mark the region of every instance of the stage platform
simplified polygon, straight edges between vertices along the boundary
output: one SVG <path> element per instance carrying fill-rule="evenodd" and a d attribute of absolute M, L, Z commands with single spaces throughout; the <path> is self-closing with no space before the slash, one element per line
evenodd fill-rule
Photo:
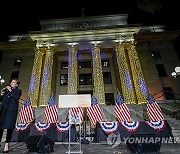
<path fill-rule="evenodd" d="M 131 154 L 131 153 L 126 146 L 126 144 L 124 143 L 120 143 L 119 146 L 113 148 L 106 144 L 108 143 L 105 142 L 103 143 L 98 143 L 82 144 L 82 150 L 84 154 L 122 154 Z M 28 150 L 25 143 L 23 142 L 11 142 L 10 145 L 10 149 L 11 149 L 9 153 L 14 154 L 26 154 L 30 153 L 34 154 L 37 152 L 28 152 Z M 180 144 L 176 144 L 171 143 L 167 144 L 162 144 L 161 147 L 160 151 L 158 154 L 180 154 Z M 52 152 L 50 153 L 57 154 L 65 154 L 67 151 L 68 145 L 67 143 L 63 144 L 61 143 L 63 142 L 55 142 L 54 148 L 54 152 Z M 72 150 L 77 150 L 79 147 L 78 143 L 73 145 Z M 2 152 L 4 145 L 4 143 L 2 143 L 2 145 L 0 149 L 0 153 Z M 151 152 L 151 154 L 157 154 L 156 152 Z M 149 152 L 148 154 L 150 154 Z"/>

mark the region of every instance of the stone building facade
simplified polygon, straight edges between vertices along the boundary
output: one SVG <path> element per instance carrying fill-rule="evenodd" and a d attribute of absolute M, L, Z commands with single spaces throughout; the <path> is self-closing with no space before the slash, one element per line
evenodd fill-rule
<path fill-rule="evenodd" d="M 41 31 L 32 31 L 27 34 L 18 36 L 14 35 L 9 37 L 9 42 L 0 42 L 0 48 L 3 52 L 3 56 L 0 67 L 0 74 L 5 80 L 8 85 L 11 78 L 16 77 L 21 81 L 20 87 L 23 91 L 22 100 L 29 96 L 33 107 L 42 107 L 46 105 L 51 95 L 54 95 L 57 101 L 59 95 L 70 94 L 94 94 L 98 100 L 100 104 L 109 105 L 114 104 L 118 90 L 123 95 L 124 99 L 127 104 L 139 104 L 146 103 L 146 96 L 147 90 L 156 95 L 158 100 L 171 99 L 176 93 L 180 93 L 180 88 L 178 85 L 179 79 L 172 78 L 171 74 L 176 66 L 180 64 L 179 60 L 177 56 L 172 41 L 180 34 L 177 32 L 170 32 L 164 31 L 164 26 L 149 26 L 143 27 L 140 25 L 129 25 L 127 22 L 127 14 L 119 14 L 121 15 L 98 16 L 92 17 L 72 18 L 65 19 L 40 21 L 42 27 Z M 170 95 L 167 93 L 163 93 L 170 90 Z"/>

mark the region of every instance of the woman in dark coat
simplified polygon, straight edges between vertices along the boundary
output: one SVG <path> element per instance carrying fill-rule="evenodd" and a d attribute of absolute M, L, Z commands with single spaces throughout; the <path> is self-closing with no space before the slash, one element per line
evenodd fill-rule
<path fill-rule="evenodd" d="M 1 141 L 3 134 L 4 129 L 7 129 L 7 131 L 5 145 L 3 153 L 8 153 L 9 149 L 9 144 L 11 140 L 12 136 L 13 130 L 15 127 L 16 120 L 17 118 L 19 103 L 18 101 L 21 95 L 21 91 L 22 92 L 19 88 L 18 90 L 19 82 L 17 79 L 12 79 L 10 84 L 11 85 L 7 86 L 1 90 L 1 95 L 3 96 L 1 105 L 0 118 L 0 141 Z"/>

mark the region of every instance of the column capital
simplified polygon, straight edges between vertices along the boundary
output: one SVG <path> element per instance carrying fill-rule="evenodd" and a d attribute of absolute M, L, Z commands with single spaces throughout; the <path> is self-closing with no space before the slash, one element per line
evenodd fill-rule
<path fill-rule="evenodd" d="M 36 47 L 39 48 L 48 48 L 48 49 L 55 46 L 56 44 L 51 41 L 39 40 L 38 40 L 36 44 Z"/>

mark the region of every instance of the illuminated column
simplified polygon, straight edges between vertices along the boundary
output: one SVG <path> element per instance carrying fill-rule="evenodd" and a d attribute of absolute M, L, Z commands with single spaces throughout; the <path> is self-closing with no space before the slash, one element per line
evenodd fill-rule
<path fill-rule="evenodd" d="M 146 98 L 147 90 L 143 74 L 141 65 L 140 64 L 139 58 L 135 48 L 135 44 L 134 42 L 132 43 L 128 43 L 126 44 L 127 46 L 128 53 L 130 64 L 131 69 L 132 73 L 136 95 L 138 102 L 138 104 L 146 103 L 148 101 L 146 101 L 147 99 Z"/>
<path fill-rule="evenodd" d="M 77 47 L 73 45 L 69 46 L 68 50 L 69 54 L 68 63 L 68 81 L 67 94 L 77 94 Z"/>
<path fill-rule="evenodd" d="M 52 94 L 52 73 L 53 65 L 54 53 L 54 49 L 52 46 L 51 48 L 47 48 L 43 49 L 45 50 L 45 52 L 44 67 L 43 68 L 41 84 L 40 94 L 39 105 L 40 107 L 45 106 L 46 106 Z"/>
<path fill-rule="evenodd" d="M 30 100 L 33 107 L 37 107 L 38 106 L 38 102 L 40 87 L 41 76 L 42 68 L 43 58 L 44 52 L 45 52 L 43 48 L 36 48 L 35 51 L 34 63 L 33 65 L 31 79 L 30 81 L 29 92 L 28 96 L 30 97 Z"/>
<path fill-rule="evenodd" d="M 100 54 L 100 50 L 99 46 L 95 45 L 93 45 L 92 50 L 92 56 L 93 68 L 93 72 L 94 88 L 94 92 L 95 96 L 100 104 L 105 104 L 105 98 L 104 83 L 103 78 L 102 67 Z"/>
<path fill-rule="evenodd" d="M 119 72 L 120 80 L 122 88 L 122 91 L 124 99 L 127 104 L 135 104 L 136 102 L 135 92 L 134 89 L 132 79 L 130 72 L 130 68 L 128 63 L 128 59 L 125 52 L 124 43 L 117 43 L 116 46 L 116 53 L 117 61 Z"/>

